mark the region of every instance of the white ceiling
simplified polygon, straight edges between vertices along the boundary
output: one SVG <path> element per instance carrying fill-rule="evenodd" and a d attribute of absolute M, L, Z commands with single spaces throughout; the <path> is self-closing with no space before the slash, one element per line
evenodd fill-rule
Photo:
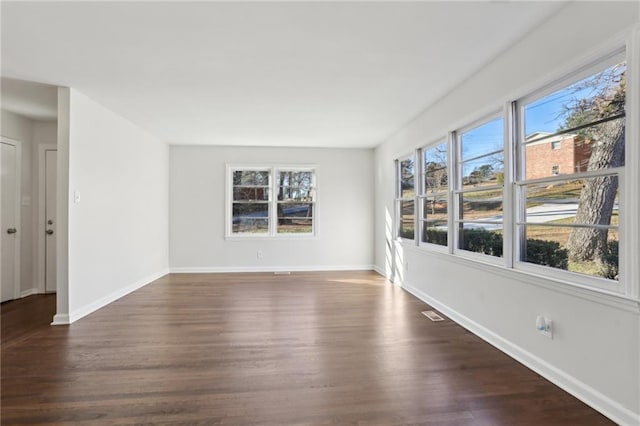
<path fill-rule="evenodd" d="M 563 6 L 557 2 L 276 2 L 110 3 L 75 2 L 63 3 L 2 2 L 2 76 L 74 88 L 171 144 L 195 144 L 280 146 L 371 147 L 378 144 Z"/>

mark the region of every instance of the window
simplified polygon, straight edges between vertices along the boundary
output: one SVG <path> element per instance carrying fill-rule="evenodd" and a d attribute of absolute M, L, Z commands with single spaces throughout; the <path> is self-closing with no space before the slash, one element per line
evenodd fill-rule
<path fill-rule="evenodd" d="M 278 170 L 277 225 L 277 233 L 311 234 L 313 231 L 313 222 L 314 174 L 310 171 L 300 171 Z"/>
<path fill-rule="evenodd" d="M 311 168 L 241 167 L 229 166 L 228 170 L 229 206 L 228 204 L 227 236 L 254 236 L 258 237 L 279 236 L 312 236 L 315 232 L 314 214 L 315 210 L 315 170 Z"/>
<path fill-rule="evenodd" d="M 621 50 L 601 61 L 582 68 L 575 74 L 510 103 L 512 107 L 451 133 L 449 138 L 417 150 L 414 155 L 396 160 L 396 235 L 429 250 L 442 250 L 445 246 L 453 254 L 566 282 L 626 294 L 637 292 L 637 287 L 628 288 L 630 280 L 619 264 L 620 224 L 629 219 L 634 226 L 639 219 L 630 215 L 636 205 L 623 198 L 631 192 L 628 181 L 630 170 L 625 169 L 625 155 L 637 155 L 635 145 L 627 144 L 626 67 L 625 52 Z"/>
<path fill-rule="evenodd" d="M 615 281 L 618 277 L 618 232 L 620 197 L 618 186 L 619 179 L 624 170 L 625 135 L 626 65 L 619 56 L 612 60 L 596 66 L 578 79 L 566 80 L 550 91 L 535 94 L 516 103 L 523 121 L 520 125 L 518 148 L 520 161 L 517 167 L 517 185 L 520 209 L 517 222 L 518 260 L 523 263 L 532 264 Z M 563 141 L 563 152 L 542 154 L 539 148 L 549 143 L 553 146 L 553 139 Z M 565 173 L 560 175 L 560 167 Z M 540 173 L 547 170 L 551 173 Z"/>
<path fill-rule="evenodd" d="M 456 216 L 455 221 L 457 236 L 456 249 L 498 257 L 503 257 L 503 198 L 504 176 L 504 119 L 498 116 L 471 128 L 456 133 L 457 150 L 456 167 L 457 178 L 454 194 Z"/>
<path fill-rule="evenodd" d="M 396 161 L 396 173 L 397 175 L 396 196 L 397 236 L 407 239 L 414 240 L 415 234 L 415 157 L 411 156 L 404 159 Z"/>
<path fill-rule="evenodd" d="M 420 242 L 429 243 L 444 246 L 448 246 L 448 198 L 449 194 L 448 187 L 449 180 L 448 165 L 448 149 L 446 140 L 430 148 L 425 148 L 420 151 L 421 162 L 420 173 L 421 174 L 419 203 L 420 211 Z"/>

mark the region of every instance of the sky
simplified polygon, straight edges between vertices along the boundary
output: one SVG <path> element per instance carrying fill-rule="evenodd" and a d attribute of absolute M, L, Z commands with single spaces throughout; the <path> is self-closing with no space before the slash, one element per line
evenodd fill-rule
<path fill-rule="evenodd" d="M 567 117 L 567 106 L 574 105 L 581 100 L 593 97 L 604 84 L 612 84 L 606 78 L 617 80 L 626 69 L 626 64 L 622 63 L 607 68 L 601 73 L 595 74 L 525 105 L 525 136 L 537 132 L 554 133 L 558 131 Z M 503 149 L 504 143 L 504 117 L 499 117 L 467 131 L 462 134 L 462 159 L 466 160 Z M 501 163 L 503 159 L 502 153 L 492 155 L 465 163 L 463 167 L 463 175 L 467 176 L 475 169 L 484 164 L 491 164 L 497 172 L 502 169 Z M 605 81 L 598 86 L 584 88 L 585 84 L 592 80 L 597 75 L 605 76 Z M 434 161 L 433 156 L 426 161 Z"/>

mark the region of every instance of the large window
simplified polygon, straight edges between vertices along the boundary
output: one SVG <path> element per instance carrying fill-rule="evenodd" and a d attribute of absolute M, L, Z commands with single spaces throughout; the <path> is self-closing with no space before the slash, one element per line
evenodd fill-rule
<path fill-rule="evenodd" d="M 518 213 L 517 228 L 519 261 L 611 280 L 618 280 L 618 256 L 620 203 L 619 180 L 624 168 L 625 139 L 626 65 L 620 56 L 590 70 L 587 75 L 562 82 L 551 90 L 534 94 L 518 102 L 517 109 L 521 119 L 518 144 L 519 162 L 516 182 L 520 208 Z"/>
<path fill-rule="evenodd" d="M 468 129 L 464 129 L 456 133 L 457 150 L 455 199 L 456 211 L 455 222 L 457 234 L 456 249 L 498 257 L 503 257 L 503 198 L 504 176 L 504 118 L 496 117 Z"/>
<path fill-rule="evenodd" d="M 412 156 L 396 161 L 396 172 L 397 176 L 396 195 L 397 235 L 402 238 L 414 240 L 415 236 L 415 200 L 416 192 L 415 157 Z"/>
<path fill-rule="evenodd" d="M 619 292 L 624 291 L 624 274 L 619 257 L 621 239 L 625 238 L 619 227 L 629 220 L 628 212 L 636 205 L 624 197 L 630 193 L 625 158 L 628 152 L 635 153 L 636 145 L 626 144 L 627 130 L 627 72 L 625 53 L 620 51 L 599 62 L 582 68 L 574 74 L 512 102 L 504 102 L 509 108 L 450 133 L 450 139 L 416 150 L 414 155 L 396 160 L 396 200 L 397 235 L 429 250 L 447 247 L 454 254 L 575 284 Z"/>
<path fill-rule="evenodd" d="M 444 246 L 448 246 L 448 210 L 449 196 L 448 185 L 449 181 L 448 164 L 448 151 L 447 142 L 443 141 L 432 147 L 424 148 L 420 151 L 421 162 L 420 173 L 420 194 L 419 198 L 420 216 L 420 228 L 421 242 Z"/>
<path fill-rule="evenodd" d="M 230 166 L 228 170 L 228 205 L 227 236 L 254 236 L 258 237 L 279 236 L 310 236 L 315 234 L 315 171 L 311 168 L 242 167 Z"/>

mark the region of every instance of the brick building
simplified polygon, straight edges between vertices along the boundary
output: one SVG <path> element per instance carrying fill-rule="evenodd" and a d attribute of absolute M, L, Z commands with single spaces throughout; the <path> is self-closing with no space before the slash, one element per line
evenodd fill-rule
<path fill-rule="evenodd" d="M 526 179 L 532 179 L 546 177 L 561 174 L 569 174 L 582 171 L 586 171 L 592 150 L 592 146 L 591 141 L 580 135 L 570 134 L 551 137 L 545 137 L 550 133 L 537 132 L 527 136 L 526 155 Z"/>

